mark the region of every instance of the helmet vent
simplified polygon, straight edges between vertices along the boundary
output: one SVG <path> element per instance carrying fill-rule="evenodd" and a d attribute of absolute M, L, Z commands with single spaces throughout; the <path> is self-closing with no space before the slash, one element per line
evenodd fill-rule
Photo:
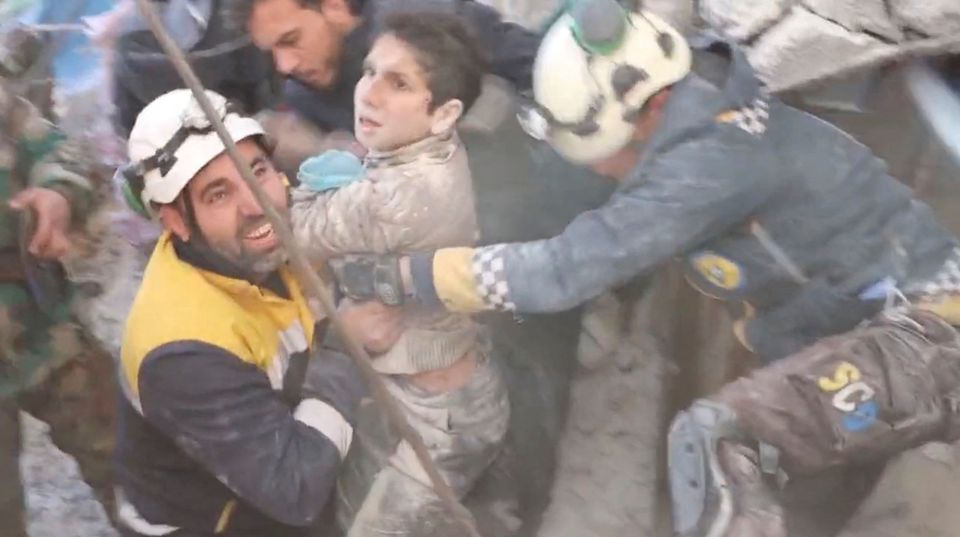
<path fill-rule="evenodd" d="M 649 78 L 648 73 L 641 68 L 631 65 L 625 64 L 621 64 L 613 72 L 611 82 L 614 92 L 619 100 L 623 100 L 626 94 L 630 92 L 637 84 L 646 80 Z"/>
<path fill-rule="evenodd" d="M 665 57 L 669 58 L 672 57 L 675 45 L 673 37 L 669 34 L 665 32 L 659 31 L 657 38 L 657 42 Z"/>

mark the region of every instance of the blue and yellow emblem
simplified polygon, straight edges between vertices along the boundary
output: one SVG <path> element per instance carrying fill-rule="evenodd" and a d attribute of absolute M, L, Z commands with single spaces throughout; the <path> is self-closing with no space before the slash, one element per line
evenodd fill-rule
<path fill-rule="evenodd" d="M 709 251 L 705 251 L 691 255 L 689 259 L 692 266 L 706 281 L 719 288 L 730 291 L 740 288 L 744 282 L 744 276 L 739 265 L 730 259 Z"/>

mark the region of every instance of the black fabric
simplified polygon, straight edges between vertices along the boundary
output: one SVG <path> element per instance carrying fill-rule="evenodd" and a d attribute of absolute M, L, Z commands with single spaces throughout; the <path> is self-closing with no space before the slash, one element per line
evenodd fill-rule
<path fill-rule="evenodd" d="M 881 310 L 884 305 L 884 300 L 865 301 L 849 295 L 840 293 L 823 282 L 809 282 L 786 302 L 764 312 L 764 315 L 746 324 L 746 337 L 755 353 L 767 363 L 798 352 L 817 341 L 825 334 L 842 333 L 852 329 Z"/>
<path fill-rule="evenodd" d="M 248 112 L 254 112 L 272 104 L 279 93 L 279 82 L 274 72 L 270 54 L 260 51 L 250 42 L 231 48 L 217 48 L 241 37 L 238 33 L 226 29 L 220 13 L 219 2 L 215 0 L 211 16 L 201 38 L 188 52 L 195 54 L 189 58 L 193 67 L 204 86 L 221 94 L 240 105 Z M 135 28 L 119 36 L 115 49 L 113 88 L 115 109 L 114 123 L 117 130 L 123 136 L 128 135 L 140 111 L 152 100 L 173 89 L 185 87 L 173 66 L 166 57 L 152 33 L 147 29 L 128 21 Z"/>
<path fill-rule="evenodd" d="M 289 361 L 288 370 L 284 376 L 282 390 L 282 396 L 287 405 L 292 409 L 302 400 L 303 386 L 310 360 L 310 356 L 307 351 L 291 354 Z"/>
<path fill-rule="evenodd" d="M 442 306 L 442 303 L 437 293 L 434 283 L 433 265 L 434 257 L 433 251 L 426 253 L 417 253 L 413 254 L 409 257 L 411 277 L 416 291 L 416 299 L 421 303 L 432 306 Z"/>
<path fill-rule="evenodd" d="M 174 235 L 173 240 L 174 249 L 180 259 L 198 268 L 219 274 L 230 278 L 244 280 L 250 283 L 270 290 L 282 298 L 289 299 L 291 294 L 277 271 L 272 272 L 264 279 L 255 278 L 246 270 L 238 266 L 216 252 L 204 243 L 199 243 L 195 241 L 183 241 Z M 193 219 L 192 214 L 192 209 L 188 207 L 189 219 Z M 194 231 L 196 236 L 200 236 L 199 231 Z"/>
<path fill-rule="evenodd" d="M 319 517 L 332 492 L 341 458 L 336 446 L 320 432 L 294 419 L 289 407 L 261 370 L 220 348 L 206 343 L 186 341 L 165 345 L 152 352 L 141 367 L 139 385 L 143 416 L 124 399 L 120 404 L 118 444 L 116 450 L 117 480 L 140 514 L 151 523 L 167 524 L 202 533 L 213 530 L 227 501 L 241 498 L 225 535 L 299 535 Z"/>
<path fill-rule="evenodd" d="M 324 401 L 336 409 L 351 426 L 355 426 L 357 410 L 362 399 L 369 392 L 362 374 L 351 357 L 342 352 L 321 348 L 311 358 L 307 364 L 302 384 L 302 394 L 305 399 L 316 399 Z"/>

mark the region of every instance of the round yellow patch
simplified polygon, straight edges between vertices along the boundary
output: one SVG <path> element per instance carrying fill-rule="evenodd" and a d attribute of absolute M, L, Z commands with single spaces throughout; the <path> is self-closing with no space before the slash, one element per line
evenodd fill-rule
<path fill-rule="evenodd" d="M 720 288 L 727 290 L 732 290 L 738 288 L 743 282 L 743 278 L 740 267 L 734 261 L 711 252 L 704 252 L 694 255 L 691 261 L 696 270 L 708 281 L 712 284 Z"/>

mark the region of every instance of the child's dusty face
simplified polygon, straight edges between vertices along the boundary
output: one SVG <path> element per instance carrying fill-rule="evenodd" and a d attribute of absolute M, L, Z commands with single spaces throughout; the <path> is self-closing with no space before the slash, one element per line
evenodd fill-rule
<path fill-rule="evenodd" d="M 427 86 L 426 76 L 417 61 L 413 50 L 409 45 L 390 34 L 385 34 L 377 39 L 364 63 L 364 73 L 355 89 L 355 133 L 358 141 L 370 150 L 389 151 L 423 139 L 430 135 L 435 117 L 429 111 L 431 93 Z"/>

